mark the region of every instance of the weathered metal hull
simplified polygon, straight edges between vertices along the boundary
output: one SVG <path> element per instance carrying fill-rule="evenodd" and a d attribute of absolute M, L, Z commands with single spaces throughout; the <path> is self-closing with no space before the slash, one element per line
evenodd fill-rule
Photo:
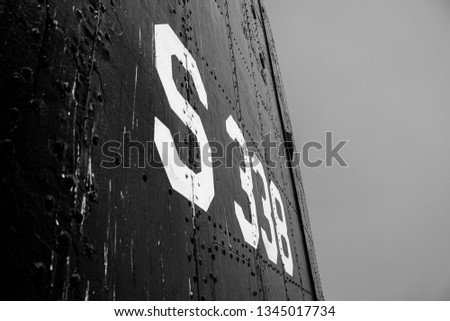
<path fill-rule="evenodd" d="M 192 159 L 196 140 L 185 138 L 193 132 L 171 108 L 168 94 L 156 65 L 159 56 L 157 42 L 165 42 L 166 38 L 155 39 L 157 26 L 168 26 L 187 50 L 195 62 L 207 95 L 207 107 L 192 73 L 175 56 L 171 57 L 173 83 L 187 103 L 184 112 L 198 115 L 208 140 L 228 144 L 233 141 L 226 124 L 230 119 L 237 124 L 246 141 L 261 142 L 268 132 L 278 142 L 291 141 L 292 133 L 272 37 L 264 9 L 260 1 L 191 0 L 137 1 L 8 0 L 0 2 L 1 48 L 0 67 L 1 211 L 0 224 L 2 268 L 0 291 L 2 299 L 41 300 L 310 300 L 323 299 L 299 168 L 290 168 L 286 156 L 278 156 L 284 165 L 267 167 L 266 155 L 260 147 L 255 154 L 263 161 L 262 172 L 252 174 L 254 201 L 243 191 L 242 176 L 238 157 L 233 162 L 234 166 L 213 168 L 213 191 L 193 186 L 191 200 L 176 189 L 164 167 L 141 166 L 142 152 L 134 142 L 129 156 L 126 151 L 105 166 L 104 146 L 109 141 L 123 142 L 125 138 L 146 145 L 160 133 L 156 129 L 158 121 L 187 142 L 188 152 L 182 158 L 188 164 Z M 275 212 L 284 210 L 284 220 L 273 216 L 274 224 L 264 214 L 262 199 L 271 198 L 263 184 L 264 176 L 266 181 L 280 192 L 279 203 L 269 201 Z M 249 214 L 255 206 L 258 224 L 256 247 L 244 235 L 235 204 L 239 204 L 251 227 L 256 224 Z M 267 235 L 286 222 L 287 234 L 262 240 L 263 230 Z M 161 151 L 150 143 L 146 160 L 152 154 L 161 159 Z M 270 240 L 277 255 L 269 259 L 267 245 Z M 193 175 L 202 170 L 190 164 Z M 284 262 L 292 262 L 292 272 Z M 213 195 L 209 203 L 206 194 Z"/>

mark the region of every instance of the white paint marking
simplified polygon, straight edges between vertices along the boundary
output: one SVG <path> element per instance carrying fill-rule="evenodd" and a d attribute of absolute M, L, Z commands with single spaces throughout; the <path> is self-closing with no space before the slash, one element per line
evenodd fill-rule
<path fill-rule="evenodd" d="M 269 230 L 271 241 L 269 241 L 268 236 L 266 231 L 261 226 L 261 236 L 266 249 L 267 254 L 269 259 L 275 264 L 277 264 L 278 258 L 278 250 L 277 243 L 275 235 L 275 230 L 272 216 L 271 199 L 269 192 L 267 180 L 265 172 L 261 162 L 255 153 L 252 160 L 252 167 L 256 174 L 258 174 L 261 178 L 263 183 L 264 193 L 261 197 L 263 208 L 264 215 L 269 223 Z"/>
<path fill-rule="evenodd" d="M 193 80 L 202 104 L 208 109 L 207 95 L 198 68 L 194 59 L 178 38 L 168 24 L 155 25 L 155 34 L 156 68 L 167 96 L 171 108 L 184 124 L 196 135 L 198 144 L 200 148 L 200 157 L 202 164 L 201 172 L 195 173 L 182 162 L 176 150 L 170 130 L 155 116 L 154 137 L 155 143 L 171 185 L 174 190 L 193 202 L 205 211 L 207 211 L 214 197 L 214 178 L 212 166 L 208 165 L 212 163 L 211 149 L 201 120 L 190 104 L 186 101 L 177 88 L 172 75 L 172 55 L 176 56 L 190 74 Z"/>
<path fill-rule="evenodd" d="M 281 195 L 276 185 L 272 181 L 270 184 L 270 189 L 272 202 L 272 206 L 275 219 L 276 227 L 277 232 L 281 258 L 284 265 L 285 271 L 291 276 L 293 276 L 293 261 L 291 247 L 288 232 L 286 219 L 285 212 Z M 284 248 L 282 240 L 284 239 L 288 248 Z M 277 209 L 276 203 L 278 203 L 280 208 L 280 213 Z M 286 250 L 287 256 L 285 253 Z"/>
<path fill-rule="evenodd" d="M 136 128 L 135 127 L 135 117 L 136 99 L 137 88 L 138 74 L 138 70 L 139 66 L 140 65 L 136 64 L 135 75 L 134 89 L 133 104 L 132 124 L 132 129 Z"/>
<path fill-rule="evenodd" d="M 240 174 L 241 186 L 247 195 L 250 207 L 250 213 L 251 221 L 247 220 L 244 214 L 242 207 L 235 201 L 235 213 L 243 234 L 244 240 L 255 249 L 257 248 L 259 240 L 259 232 L 256 208 L 256 205 L 253 193 L 253 187 L 250 158 L 248 154 L 248 151 L 244 137 L 239 127 L 231 115 L 226 122 L 226 128 L 229 135 L 233 140 L 237 140 L 242 149 L 244 155 L 245 171 L 239 168 Z"/>

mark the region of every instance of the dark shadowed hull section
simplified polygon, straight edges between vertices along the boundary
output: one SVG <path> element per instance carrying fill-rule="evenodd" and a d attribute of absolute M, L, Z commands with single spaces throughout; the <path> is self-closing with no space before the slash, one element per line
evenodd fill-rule
<path fill-rule="evenodd" d="M 299 168 L 289 168 L 292 143 L 285 144 L 287 154 L 275 155 L 276 167 L 261 145 L 251 149 L 239 140 L 241 136 L 248 142 L 263 142 L 268 132 L 277 143 L 292 140 L 292 131 L 271 32 L 263 6 L 259 1 L 153 0 L 126 1 L 20 0 L 0 0 L 0 85 L 1 213 L 0 220 L 1 282 L 0 287 L 1 299 L 44 300 L 310 300 L 323 299 Z M 205 159 L 199 143 L 237 144 L 230 166 L 216 166 L 210 170 L 195 161 Z M 171 160 L 171 150 L 180 155 L 182 164 L 174 169 L 155 165 L 167 156 Z M 159 144 L 179 138 L 174 149 Z M 240 161 L 247 158 L 255 165 L 240 166 Z M 262 160 L 262 166 L 256 166 L 255 158 Z"/>

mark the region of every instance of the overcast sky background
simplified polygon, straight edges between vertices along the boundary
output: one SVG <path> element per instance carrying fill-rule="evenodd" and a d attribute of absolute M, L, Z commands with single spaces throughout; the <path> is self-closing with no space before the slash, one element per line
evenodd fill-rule
<path fill-rule="evenodd" d="M 450 109 L 450 0 L 264 0 L 275 38 L 298 150 L 306 141 L 315 140 L 325 143 L 325 131 L 334 131 L 334 140 L 349 140 L 341 154 L 351 167 L 302 169 L 323 289 L 327 300 L 450 300 Z"/>

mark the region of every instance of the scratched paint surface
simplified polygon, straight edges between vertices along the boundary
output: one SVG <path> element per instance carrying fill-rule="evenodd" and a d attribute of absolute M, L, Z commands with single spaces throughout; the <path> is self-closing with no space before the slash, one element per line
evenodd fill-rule
<path fill-rule="evenodd" d="M 156 116 L 174 133 L 178 132 L 192 150 L 181 158 L 194 167 L 192 153 L 196 142 L 187 138 L 190 132 L 171 109 L 155 65 L 155 24 L 168 24 L 196 62 L 208 97 L 208 109 L 203 107 L 191 76 L 177 59 L 173 59 L 172 76 L 179 91 L 200 117 L 208 139 L 228 144 L 232 141 L 224 126 L 230 116 L 235 120 L 247 141 L 260 142 L 268 132 L 279 142 L 290 139 L 292 134 L 272 37 L 264 9 L 259 1 L 193 0 L 88 1 L 10 0 L 0 3 L 0 40 L 1 52 L 0 98 L 1 198 L 0 239 L 3 259 L 0 289 L 1 299 L 104 300 L 306 300 L 323 298 L 299 170 L 280 166 L 275 168 L 263 167 L 266 179 L 279 189 L 292 252 L 293 274 L 289 276 L 278 257 L 275 263 L 271 262 L 261 239 L 256 249 L 246 243 L 235 214 L 234 202 L 240 204 L 249 220 L 250 203 L 240 184 L 238 156 L 232 168 L 214 168 L 214 197 L 207 211 L 174 191 L 163 168 L 139 167 L 138 149 L 131 150 L 129 168 L 123 168 L 124 159 L 117 159 L 118 168 L 112 169 L 101 168 L 102 145 L 109 140 L 122 141 L 124 133 L 130 133 L 130 139 L 144 143 L 153 139 Z M 263 214 L 264 185 L 261 177 L 253 175 L 253 189 L 260 228 L 270 232 L 270 224 Z M 255 154 L 266 164 L 267 156 L 261 148 Z M 151 145 L 150 153 L 157 153 Z"/>

